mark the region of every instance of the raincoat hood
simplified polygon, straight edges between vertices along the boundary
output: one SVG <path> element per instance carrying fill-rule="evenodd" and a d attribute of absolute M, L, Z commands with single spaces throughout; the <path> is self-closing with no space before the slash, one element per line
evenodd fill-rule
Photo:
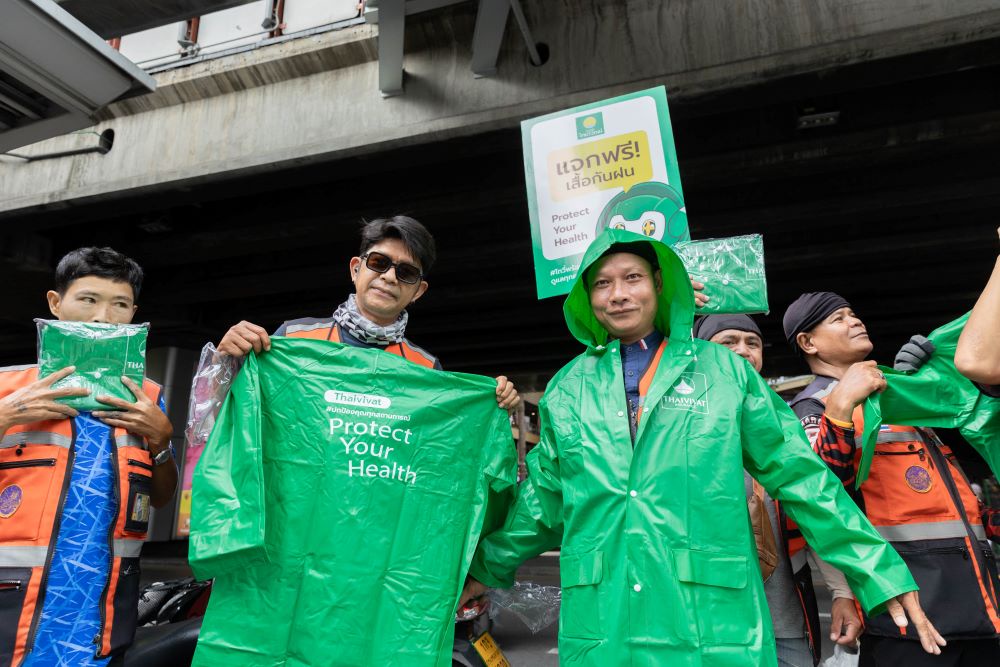
<path fill-rule="evenodd" d="M 616 244 L 647 244 L 657 256 L 662 279 L 662 287 L 657 300 L 657 312 L 653 327 L 673 341 L 690 341 L 695 309 L 694 295 L 687 272 L 678 256 L 664 243 L 633 232 L 609 228 L 594 240 L 588 248 L 581 263 L 575 282 L 564 304 L 563 309 L 568 328 L 574 337 L 589 348 L 603 349 L 609 338 L 609 333 L 596 318 L 590 305 L 589 290 L 586 278 L 587 270 L 597 262 L 604 253 Z"/>

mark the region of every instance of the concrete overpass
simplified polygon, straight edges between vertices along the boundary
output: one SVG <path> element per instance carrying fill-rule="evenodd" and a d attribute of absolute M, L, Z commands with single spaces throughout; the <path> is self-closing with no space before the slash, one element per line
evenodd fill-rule
<path fill-rule="evenodd" d="M 833 288 L 849 294 L 875 330 L 883 359 L 911 333 L 930 329 L 970 306 L 994 254 L 995 214 L 1000 198 L 993 156 L 1000 147 L 1000 1 L 953 3 L 907 1 L 757 0 L 734 4 L 670 0 L 571 0 L 524 6 L 534 38 L 547 46 L 548 62 L 534 67 L 520 34 L 508 28 L 501 43 L 495 76 L 478 78 L 471 72 L 478 3 L 459 4 L 406 17 L 403 94 L 385 99 L 379 90 L 378 25 L 366 23 L 241 46 L 227 54 L 193 57 L 155 73 L 158 92 L 109 106 L 95 131 L 115 130 L 115 146 L 109 153 L 22 164 L 0 158 L 0 277 L 22 287 L 0 325 L 0 356 L 18 360 L 31 353 L 30 317 L 45 313 L 35 293 L 46 288 L 51 265 L 61 252 L 81 244 L 108 243 L 133 254 L 151 270 L 142 313 L 155 323 L 159 343 L 195 348 L 244 316 L 272 327 L 285 318 L 329 312 L 350 284 L 338 267 L 354 250 L 356 220 L 402 210 L 426 221 L 440 238 L 442 261 L 413 320 L 413 336 L 455 370 L 520 373 L 526 387 L 538 387 L 574 350 L 555 302 L 534 300 L 518 126 L 527 117 L 651 85 L 667 85 L 694 236 L 705 237 L 757 231 L 765 233 L 772 304 L 778 311 L 802 289 Z M 780 342 L 778 317 L 764 319 L 770 373 L 795 372 L 799 367 Z M 25 149 L 38 152 L 66 149 L 79 139 L 65 136 Z"/>
<path fill-rule="evenodd" d="M 95 130 L 114 129 L 116 149 L 107 155 L 33 164 L 4 164 L 0 193 L 0 212 L 26 211 L 55 204 L 59 207 L 321 162 L 517 126 L 520 119 L 627 91 L 665 83 L 675 104 L 801 74 L 831 70 L 981 42 L 1000 36 L 1000 1 L 972 0 L 962 3 L 928 3 L 915 0 L 865 0 L 846 7 L 838 0 L 756 0 L 737 4 L 671 0 L 576 0 L 529 6 L 528 17 L 537 38 L 548 46 L 549 59 L 541 68 L 532 65 L 520 36 L 508 30 L 495 77 L 475 78 L 470 71 L 470 49 L 476 18 L 475 2 L 409 17 L 406 28 L 405 95 L 386 100 L 378 93 L 377 26 L 363 25 L 270 44 L 156 73 L 158 92 L 110 106 Z M 864 85 L 922 75 L 948 64 L 929 62 L 929 69 L 862 73 L 869 81 L 843 82 Z M 39 152 L 65 149 L 77 139 L 68 136 L 32 147 Z"/>

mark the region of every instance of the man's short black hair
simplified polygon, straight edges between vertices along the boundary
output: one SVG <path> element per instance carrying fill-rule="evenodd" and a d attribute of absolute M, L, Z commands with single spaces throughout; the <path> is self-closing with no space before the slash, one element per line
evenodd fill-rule
<path fill-rule="evenodd" d="M 655 284 L 655 273 L 660 270 L 659 261 L 655 250 L 651 244 L 647 242 L 639 241 L 638 242 L 616 243 L 613 244 L 585 269 L 584 274 L 585 285 L 589 291 L 591 285 L 591 271 L 601 259 L 612 254 L 623 253 L 633 254 L 644 260 L 649 264 L 654 282 Z"/>
<path fill-rule="evenodd" d="M 426 275 L 430 270 L 436 259 L 436 247 L 434 239 L 427 229 L 418 221 L 407 216 L 397 215 L 390 218 L 379 218 L 365 223 L 361 231 L 361 243 L 359 255 L 363 255 L 374 245 L 388 239 L 393 238 L 401 240 L 419 264 L 422 272 Z"/>
<path fill-rule="evenodd" d="M 126 282 L 132 287 L 133 297 L 137 302 L 143 280 L 143 270 L 135 261 L 111 248 L 84 247 L 69 252 L 59 261 L 55 273 L 55 290 L 63 296 L 73 281 L 88 276 L 94 276 L 118 282 Z"/>

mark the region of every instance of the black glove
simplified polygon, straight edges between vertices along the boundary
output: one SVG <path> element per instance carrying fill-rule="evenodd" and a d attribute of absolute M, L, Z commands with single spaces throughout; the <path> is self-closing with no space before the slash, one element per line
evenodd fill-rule
<path fill-rule="evenodd" d="M 932 342 L 925 337 L 919 334 L 911 337 L 909 341 L 901 347 L 894 360 L 894 369 L 901 372 L 910 373 L 915 372 L 925 364 L 930 359 L 936 348 Z"/>

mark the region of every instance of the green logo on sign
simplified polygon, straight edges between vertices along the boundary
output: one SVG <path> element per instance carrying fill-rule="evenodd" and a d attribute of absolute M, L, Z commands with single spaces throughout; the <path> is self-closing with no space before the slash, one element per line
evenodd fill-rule
<path fill-rule="evenodd" d="M 576 127 L 578 139 L 583 139 L 604 134 L 604 126 L 602 113 L 598 112 L 593 114 L 586 115 L 576 118 Z"/>

